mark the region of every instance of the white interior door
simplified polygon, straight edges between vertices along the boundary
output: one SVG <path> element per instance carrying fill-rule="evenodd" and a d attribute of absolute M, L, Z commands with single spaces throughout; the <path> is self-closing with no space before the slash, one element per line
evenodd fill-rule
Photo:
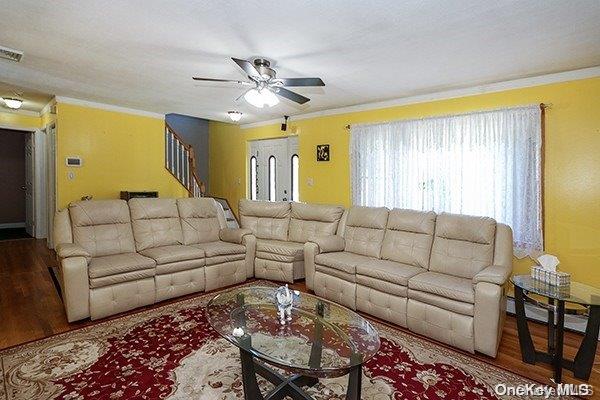
<path fill-rule="evenodd" d="M 282 201 L 287 201 L 291 200 L 292 180 L 292 166 L 291 159 L 294 154 L 297 154 L 297 137 L 286 137 L 288 138 L 260 140 L 250 142 L 248 154 L 248 164 L 250 168 L 249 179 L 249 198 L 257 200 Z"/>
<path fill-rule="evenodd" d="M 33 237 L 35 236 L 35 222 L 34 187 L 34 143 L 33 134 L 27 133 L 27 137 L 25 147 L 25 185 L 21 188 L 25 191 L 26 213 L 26 232 Z"/>

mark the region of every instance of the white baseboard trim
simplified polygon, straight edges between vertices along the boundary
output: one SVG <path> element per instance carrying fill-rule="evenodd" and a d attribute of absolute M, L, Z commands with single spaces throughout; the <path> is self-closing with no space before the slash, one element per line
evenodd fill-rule
<path fill-rule="evenodd" d="M 585 333 L 588 319 L 586 316 L 565 314 L 565 327 L 574 331 Z M 530 319 L 546 324 L 548 316 L 546 310 L 540 307 L 527 303 L 525 305 L 526 316 Z M 515 314 L 515 302 L 513 298 L 507 298 L 507 313 Z"/>
<path fill-rule="evenodd" d="M 0 224 L 0 229 L 21 228 L 27 227 L 25 222 L 18 222 L 16 223 L 4 223 Z"/>

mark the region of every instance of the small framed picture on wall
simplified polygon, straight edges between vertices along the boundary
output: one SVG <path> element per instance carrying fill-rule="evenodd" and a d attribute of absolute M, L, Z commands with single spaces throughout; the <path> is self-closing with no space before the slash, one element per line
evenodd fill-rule
<path fill-rule="evenodd" d="M 330 161 L 330 145 L 328 144 L 323 144 L 321 145 L 317 145 L 317 149 L 316 153 L 317 157 L 317 161 Z"/>

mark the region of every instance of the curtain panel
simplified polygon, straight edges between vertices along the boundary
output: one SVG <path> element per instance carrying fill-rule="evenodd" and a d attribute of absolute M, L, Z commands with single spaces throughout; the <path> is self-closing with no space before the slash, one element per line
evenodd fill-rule
<path fill-rule="evenodd" d="M 541 111 L 538 105 L 527 106 L 457 115 L 413 120 L 404 120 L 375 124 L 356 125 L 351 127 L 350 151 L 352 200 L 354 205 L 381 206 L 485 216 L 491 217 L 512 227 L 514 235 L 515 255 L 521 257 L 538 253 L 543 249 L 541 195 Z"/>

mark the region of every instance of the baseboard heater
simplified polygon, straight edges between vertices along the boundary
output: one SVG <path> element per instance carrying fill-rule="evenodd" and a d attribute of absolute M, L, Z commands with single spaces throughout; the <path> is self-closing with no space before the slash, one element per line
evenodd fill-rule
<path fill-rule="evenodd" d="M 565 330 L 583 334 L 585 331 L 588 319 L 587 316 L 579 315 L 565 314 Z M 548 316 L 547 311 L 543 308 L 526 302 L 525 307 L 526 315 L 528 320 L 538 322 L 546 325 Z M 515 316 L 515 305 L 514 298 L 508 296 L 507 301 L 507 305 L 506 312 L 510 315 Z M 600 334 L 599 339 L 600 341 Z"/>

